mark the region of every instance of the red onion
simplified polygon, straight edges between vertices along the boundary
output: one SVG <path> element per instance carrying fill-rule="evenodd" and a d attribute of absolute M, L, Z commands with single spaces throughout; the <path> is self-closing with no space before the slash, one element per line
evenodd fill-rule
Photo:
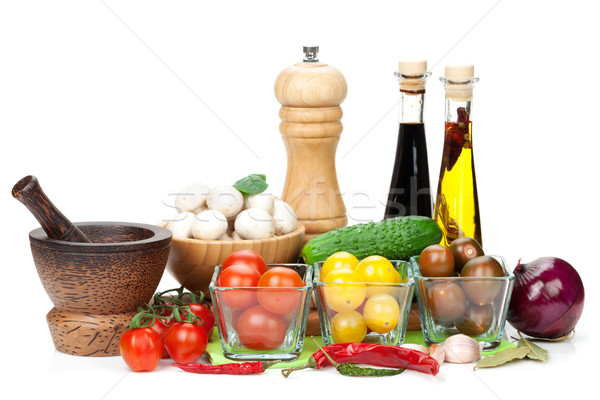
<path fill-rule="evenodd" d="M 527 264 L 518 264 L 514 271 L 515 281 L 508 312 L 507 319 L 514 328 L 530 336 L 544 338 L 558 338 L 569 334 L 574 328 L 582 313 L 584 302 L 584 289 L 582 281 L 576 270 L 568 263 L 560 258 L 544 257 L 535 260 Z"/>

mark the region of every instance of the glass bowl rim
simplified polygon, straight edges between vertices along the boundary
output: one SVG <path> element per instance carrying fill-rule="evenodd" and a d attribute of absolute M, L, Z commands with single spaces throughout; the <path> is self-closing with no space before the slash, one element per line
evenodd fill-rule
<path fill-rule="evenodd" d="M 273 287 L 247 286 L 235 286 L 237 287 L 220 286 L 216 285 L 217 278 L 221 271 L 221 265 L 215 266 L 214 272 L 209 285 L 209 290 L 220 290 L 218 291 L 237 289 L 250 289 L 270 291 L 273 290 L 292 289 L 296 289 L 300 291 L 309 291 L 313 285 L 313 265 L 302 263 L 268 263 L 267 267 L 283 266 L 284 267 L 303 266 L 307 267 L 303 279 L 304 285 L 300 287 Z"/>
<path fill-rule="evenodd" d="M 418 265 L 418 256 L 414 256 L 410 258 L 410 263 L 412 266 L 412 270 L 415 281 L 498 281 L 515 280 L 515 275 L 508 269 L 505 258 L 503 256 L 492 254 L 485 254 L 485 256 L 493 257 L 493 258 L 501 260 L 501 263 L 506 275 L 498 277 L 467 277 L 459 276 L 437 277 L 425 277 L 421 275 Z"/>
<path fill-rule="evenodd" d="M 391 283 L 375 282 L 337 282 L 339 283 L 331 282 L 328 283 L 317 280 L 317 276 L 316 272 L 318 267 L 319 272 L 322 265 L 325 261 L 319 261 L 314 263 L 313 274 L 312 281 L 313 279 L 313 286 L 322 286 L 345 285 L 363 285 L 367 286 L 396 287 L 402 287 L 406 286 L 410 287 L 415 286 L 416 281 L 414 273 L 411 269 L 411 264 L 410 260 L 404 260 L 388 259 L 392 264 L 397 265 L 400 263 L 404 263 L 407 264 L 407 271 L 412 271 L 408 276 L 408 282 L 395 282 Z"/>

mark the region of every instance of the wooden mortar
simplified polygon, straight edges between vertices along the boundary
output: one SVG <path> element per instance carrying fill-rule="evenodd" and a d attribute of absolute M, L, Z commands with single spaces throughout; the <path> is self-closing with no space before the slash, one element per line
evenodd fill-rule
<path fill-rule="evenodd" d="M 61 352 L 83 356 L 119 356 L 119 340 L 139 306 L 147 304 L 155 293 L 165 268 L 170 249 L 171 231 L 157 226 L 134 223 L 106 222 L 88 222 L 75 224 L 94 243 L 70 242 L 50 239 L 41 227 L 32 231 L 29 235 L 34 263 L 43 286 L 55 307 L 46 316 L 55 347 Z"/>
<path fill-rule="evenodd" d="M 137 311 L 137 307 L 145 305 L 152 297 L 160 281 L 168 259 L 172 234 L 170 230 L 159 226 L 133 223 L 105 222 L 93 222 L 74 224 L 51 202 L 42 189 L 36 177 L 29 175 L 18 181 L 12 189 L 12 195 L 27 207 L 43 227 L 30 231 L 29 238 L 35 265 L 43 286 L 55 307 L 47 314 L 47 320 L 55 347 L 61 352 L 84 356 L 114 356 L 120 354 L 119 343 L 121 336 Z"/>

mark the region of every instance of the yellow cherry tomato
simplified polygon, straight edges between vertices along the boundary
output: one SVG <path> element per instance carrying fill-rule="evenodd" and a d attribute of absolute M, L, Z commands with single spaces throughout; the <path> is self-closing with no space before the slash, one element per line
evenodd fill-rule
<path fill-rule="evenodd" d="M 350 253 L 346 252 L 336 252 L 327 258 L 325 262 L 322 264 L 320 277 L 323 282 L 328 273 L 335 269 L 346 268 L 354 269 L 358 265 L 359 261 L 355 256 Z"/>
<path fill-rule="evenodd" d="M 354 310 L 349 312 L 338 313 L 331 319 L 331 326 L 333 339 L 337 343 L 349 343 L 362 342 L 366 335 L 367 331 L 367 325 L 362 315 Z"/>
<path fill-rule="evenodd" d="M 332 270 L 325 278 L 323 290 L 325 301 L 328 307 L 337 312 L 344 312 L 354 310 L 363 303 L 366 295 L 366 285 L 358 282 L 362 282 L 361 276 L 354 270 L 346 268 Z"/>
<path fill-rule="evenodd" d="M 361 276 L 363 282 L 370 283 L 385 284 L 396 283 L 397 278 L 396 276 L 397 272 L 391 262 L 384 257 L 375 255 L 365 258 L 357 265 L 356 270 Z M 367 288 L 367 298 L 378 293 L 386 293 L 389 288 L 384 285 L 372 285 Z"/>
<path fill-rule="evenodd" d="M 378 333 L 387 333 L 394 329 L 398 323 L 400 312 L 400 308 L 398 303 L 395 298 L 387 294 L 379 293 L 370 297 L 365 304 L 363 311 L 363 316 L 368 327 L 371 330 Z"/>
<path fill-rule="evenodd" d="M 408 281 L 408 276 L 404 278 L 402 276 L 394 267 L 394 274 L 396 281 L 395 279 L 395 283 L 407 283 Z"/>

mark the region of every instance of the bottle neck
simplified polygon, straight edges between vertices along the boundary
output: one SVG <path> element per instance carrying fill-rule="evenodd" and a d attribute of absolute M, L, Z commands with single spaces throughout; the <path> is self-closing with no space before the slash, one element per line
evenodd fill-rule
<path fill-rule="evenodd" d="M 401 90 L 401 104 L 399 114 L 399 123 L 423 123 L 424 105 L 424 100 L 425 92 L 424 90 L 417 92 L 410 92 Z"/>
<path fill-rule="evenodd" d="M 479 78 L 474 77 L 470 79 L 462 81 L 455 81 L 440 77 L 440 81 L 444 84 L 446 101 L 445 106 L 445 123 L 467 123 L 472 121 L 471 114 L 472 109 L 473 89 L 474 85 L 479 81 Z"/>
<path fill-rule="evenodd" d="M 454 100 L 450 98 L 446 97 L 445 108 L 445 123 L 454 123 L 467 122 L 472 121 L 471 115 L 472 109 L 472 100 L 460 101 L 462 100 Z"/>
<path fill-rule="evenodd" d="M 415 76 L 409 75 L 404 75 L 398 72 L 393 73 L 397 77 L 400 86 L 401 102 L 399 113 L 399 123 L 423 123 L 425 88 L 426 81 L 431 76 L 431 72 L 427 72 L 422 75 Z"/>

